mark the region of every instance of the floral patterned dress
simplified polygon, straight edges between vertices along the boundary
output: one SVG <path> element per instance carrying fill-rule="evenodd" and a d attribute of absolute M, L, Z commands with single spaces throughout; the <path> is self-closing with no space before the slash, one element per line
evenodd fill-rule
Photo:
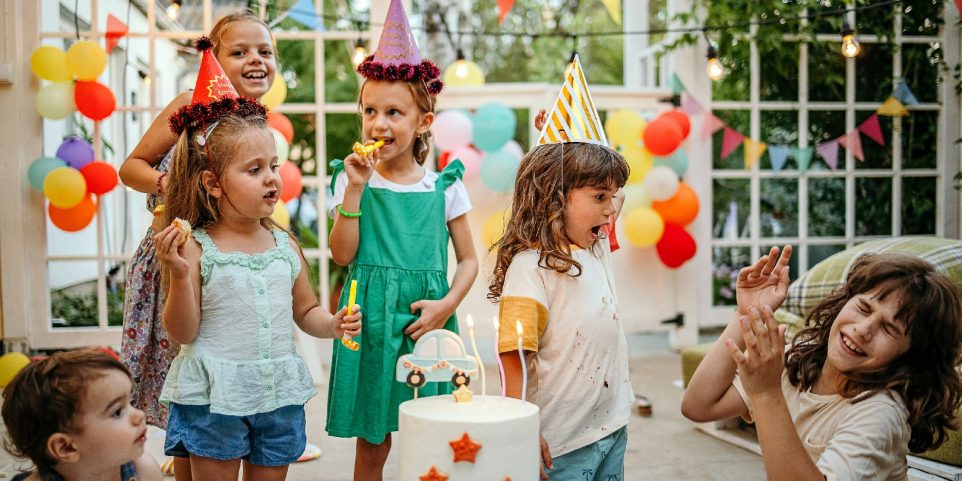
<path fill-rule="evenodd" d="M 124 311 L 124 328 L 122 340 L 122 351 L 123 361 L 134 377 L 131 405 L 145 412 L 147 423 L 165 429 L 167 424 L 168 409 L 158 402 L 170 364 L 179 351 L 179 345 L 170 340 L 162 323 L 162 314 L 166 295 L 161 288 L 159 262 L 156 256 L 153 228 L 148 229 L 128 267 Z M 151 213 L 156 205 L 163 203 L 163 198 L 148 193 L 147 206 Z M 164 172 L 168 170 L 172 154 L 172 149 L 157 166 L 157 170 Z"/>

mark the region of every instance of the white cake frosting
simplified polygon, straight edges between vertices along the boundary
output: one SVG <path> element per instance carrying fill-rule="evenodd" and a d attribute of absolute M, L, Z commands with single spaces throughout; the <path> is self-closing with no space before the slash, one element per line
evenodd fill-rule
<path fill-rule="evenodd" d="M 472 401 L 457 403 L 451 394 L 418 399 L 401 403 L 399 410 L 399 431 L 397 441 L 399 452 L 399 481 L 418 481 L 433 468 L 451 481 L 535 481 L 539 479 L 540 465 L 539 409 L 536 405 L 513 398 L 474 395 Z M 456 453 L 450 442 L 462 440 L 465 433 L 469 436 L 469 443 L 459 445 L 475 448 L 466 450 L 468 455 L 474 454 L 474 462 L 463 460 L 455 462 Z"/>

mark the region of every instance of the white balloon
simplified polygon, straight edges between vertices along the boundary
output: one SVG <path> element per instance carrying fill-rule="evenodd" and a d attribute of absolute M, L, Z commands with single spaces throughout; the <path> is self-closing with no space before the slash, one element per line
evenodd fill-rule
<path fill-rule="evenodd" d="M 473 141 L 473 124 L 470 118 L 462 112 L 457 110 L 448 110 L 438 114 L 433 121 L 431 128 L 435 144 L 441 151 L 451 151 L 467 147 Z"/>
<path fill-rule="evenodd" d="M 523 149 L 517 141 L 513 140 L 509 140 L 501 150 L 507 152 L 512 153 L 517 159 L 521 159 L 523 157 L 524 153 Z"/>
<path fill-rule="evenodd" d="M 678 189 L 679 181 L 677 174 L 671 168 L 664 166 L 656 166 L 651 169 L 643 181 L 643 187 L 649 198 L 655 201 L 664 201 L 673 197 Z"/>
<path fill-rule="evenodd" d="M 278 163 L 282 164 L 288 161 L 289 155 L 289 145 L 283 134 L 274 128 L 270 128 L 272 134 L 275 140 L 276 148 L 276 154 L 278 158 Z"/>

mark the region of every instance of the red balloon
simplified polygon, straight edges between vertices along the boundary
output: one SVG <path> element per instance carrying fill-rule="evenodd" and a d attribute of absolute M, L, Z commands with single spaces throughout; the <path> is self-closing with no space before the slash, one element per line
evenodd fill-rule
<path fill-rule="evenodd" d="M 88 226 L 96 212 L 97 207 L 91 196 L 87 195 L 83 199 L 77 206 L 67 209 L 62 209 L 57 207 L 52 204 L 48 204 L 48 212 L 52 223 L 57 227 L 66 232 L 76 232 L 81 230 Z"/>
<path fill-rule="evenodd" d="M 114 112 L 116 104 L 116 100 L 112 91 L 106 86 L 95 81 L 81 81 L 77 80 L 75 84 L 75 89 L 74 93 L 77 110 L 89 118 L 95 121 L 102 120 Z"/>
<path fill-rule="evenodd" d="M 285 203 L 297 197 L 301 194 L 303 189 L 302 178 L 302 174 L 298 166 L 291 162 L 285 162 L 279 169 L 279 173 L 281 178 L 282 184 L 280 199 Z"/>
<path fill-rule="evenodd" d="M 696 251 L 696 245 L 692 236 L 681 227 L 673 224 L 666 223 L 663 235 L 656 245 L 656 249 L 659 257 L 664 264 L 670 268 L 677 268 L 694 256 Z"/>
<path fill-rule="evenodd" d="M 118 175 L 116 170 L 111 164 L 101 161 L 94 161 L 81 168 L 80 172 L 86 180 L 88 192 L 97 195 L 102 195 L 112 190 L 118 183 Z"/>
<path fill-rule="evenodd" d="M 290 120 L 283 113 L 277 112 L 269 112 L 267 118 L 268 125 L 281 133 L 290 145 L 293 139 L 294 133 L 293 125 Z"/>
<path fill-rule="evenodd" d="M 652 153 L 657 156 L 667 156 L 676 150 L 682 141 L 684 137 L 682 129 L 677 122 L 663 116 L 660 116 L 647 125 L 643 134 L 644 146 Z"/>
<path fill-rule="evenodd" d="M 664 201 L 653 201 L 651 207 L 661 216 L 665 223 L 683 226 L 690 224 L 695 218 L 699 210 L 699 201 L 694 191 L 685 182 L 680 182 L 677 191 L 673 197 Z"/>
<path fill-rule="evenodd" d="M 676 122 L 682 130 L 683 138 L 687 138 L 690 132 L 691 125 L 688 116 L 682 111 L 677 109 L 673 109 L 662 114 L 662 116 Z"/>
<path fill-rule="evenodd" d="M 446 167 L 450 160 L 451 155 L 451 151 L 445 151 L 440 154 L 437 161 L 437 170 L 440 171 Z"/>

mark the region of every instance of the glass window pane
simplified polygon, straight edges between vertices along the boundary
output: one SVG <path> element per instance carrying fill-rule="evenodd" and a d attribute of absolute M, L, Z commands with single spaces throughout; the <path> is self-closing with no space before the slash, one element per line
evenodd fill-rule
<path fill-rule="evenodd" d="M 855 89 L 856 101 L 865 102 L 880 102 L 887 98 L 892 91 L 892 78 L 891 78 L 893 55 L 896 50 L 894 45 L 886 43 L 875 43 L 861 42 L 861 53 L 856 57 Z M 844 67 L 839 73 L 844 76 Z"/>
<path fill-rule="evenodd" d="M 844 133 L 845 127 L 845 113 L 842 111 L 811 111 L 809 117 L 809 145 L 814 148 L 820 143 L 835 139 Z M 830 167 L 825 159 L 820 156 L 816 150 L 810 163 L 809 170 L 819 171 L 820 170 L 830 170 Z M 837 169 L 844 169 L 844 150 L 840 145 L 838 155 L 838 160 Z"/>
<path fill-rule="evenodd" d="M 789 278 L 790 282 L 795 280 L 800 274 L 798 262 L 800 261 L 796 251 L 793 250 L 793 254 L 789 261 Z M 777 245 L 763 245 L 760 251 L 763 254 L 768 254 L 773 246 Z M 784 244 L 780 244 L 776 246 L 780 249 L 784 248 Z M 797 249 L 797 245 L 792 245 L 793 249 Z"/>
<path fill-rule="evenodd" d="M 750 210 L 749 183 L 748 179 L 723 179 L 715 178 L 713 184 L 713 238 L 731 240 L 750 237 L 751 233 L 750 226 L 748 222 Z"/>
<path fill-rule="evenodd" d="M 736 305 L 735 294 L 735 288 L 738 272 L 741 268 L 750 264 L 750 247 L 713 247 L 713 305 L 717 306 Z"/>
<path fill-rule="evenodd" d="M 798 142 L 798 114 L 794 111 L 764 111 L 760 111 L 761 135 L 762 140 L 771 146 L 784 146 L 792 148 L 796 147 Z M 760 158 L 760 169 L 764 171 L 772 169 L 771 157 L 767 153 Z M 797 168 L 797 162 L 791 154 L 786 160 L 783 169 Z"/>
<path fill-rule="evenodd" d="M 900 5 L 876 8 L 869 8 L 855 12 L 855 26 L 856 33 L 866 35 L 871 34 L 883 36 L 890 38 L 893 32 L 895 10 Z"/>
<path fill-rule="evenodd" d="M 356 141 L 361 140 L 360 124 L 359 117 L 355 114 L 325 114 L 326 127 L 325 136 L 328 151 L 326 157 L 326 165 L 333 159 L 341 159 L 350 154 L 350 147 Z M 331 167 L 327 165 L 327 172 L 331 173 Z"/>
<path fill-rule="evenodd" d="M 903 33 L 910 35 L 938 35 L 939 27 L 941 23 L 942 14 L 942 10 L 945 3 L 941 1 L 930 0 L 928 1 L 921 1 L 907 2 L 898 6 L 902 9 L 902 23 Z"/>
<path fill-rule="evenodd" d="M 736 100 L 749 101 L 750 79 L 749 56 L 750 46 L 748 41 L 741 40 L 734 38 L 728 33 L 722 33 L 722 40 L 717 43 L 719 58 L 726 71 L 725 75 L 720 79 L 712 82 L 712 98 L 716 100 Z"/>
<path fill-rule="evenodd" d="M 902 230 L 901 235 L 928 235 L 935 234 L 936 211 L 935 207 L 936 197 L 936 179 L 932 177 L 907 177 L 902 179 Z"/>
<path fill-rule="evenodd" d="M 809 100 L 814 101 L 828 101 L 843 102 L 845 98 L 845 61 L 840 52 L 840 42 L 815 42 L 809 44 L 808 72 L 809 76 Z"/>
<path fill-rule="evenodd" d="M 293 140 L 290 145 L 289 156 L 290 161 L 300 166 L 303 175 L 315 175 L 319 162 L 317 158 L 316 115 L 312 113 L 299 114 L 289 113 L 285 116 L 290 120 L 293 127 Z M 346 144 L 335 150 L 334 154 L 343 155 L 348 148 Z"/>
<path fill-rule="evenodd" d="M 760 228 L 762 237 L 793 237 L 798 235 L 798 179 L 762 179 L 760 187 L 761 192 L 760 205 Z"/>
<path fill-rule="evenodd" d="M 837 245 L 810 245 L 808 248 L 808 260 L 809 264 L 808 269 L 834 254 L 842 251 L 847 248 L 844 244 L 839 244 Z"/>
<path fill-rule="evenodd" d="M 860 131 L 862 150 L 863 148 L 864 161 L 856 161 L 854 165 L 856 170 L 865 169 L 891 169 L 893 164 L 891 143 L 892 135 L 892 117 L 877 116 L 877 119 L 881 134 L 881 138 L 885 145 L 881 145 L 864 132 Z M 860 125 L 865 122 L 873 115 L 875 115 L 875 111 L 857 111 L 855 116 L 856 120 L 856 126 Z"/>
<path fill-rule="evenodd" d="M 325 100 L 329 102 L 342 102 L 357 103 L 360 84 L 360 77 L 354 69 L 352 61 L 355 45 L 354 41 L 335 40 L 324 42 L 325 52 Z M 299 61 L 313 64 L 313 58 L 308 59 L 300 59 Z"/>
<path fill-rule="evenodd" d="M 97 278 L 97 261 L 90 261 L 52 261 L 48 263 L 48 281 L 51 303 L 51 327 L 56 328 L 98 326 Z M 108 319 L 108 326 L 121 326 L 123 322 L 123 310 L 126 268 L 126 263 L 105 266 L 107 287 Z"/>
<path fill-rule="evenodd" d="M 938 143 L 939 113 L 935 111 L 912 111 L 911 115 L 902 118 L 902 126 L 901 130 L 902 142 L 903 167 L 907 169 L 919 169 L 924 168 L 933 169 L 937 167 L 936 147 Z"/>
<path fill-rule="evenodd" d="M 315 92 L 315 79 L 314 40 L 277 40 L 278 75 L 285 81 L 288 89 L 284 103 L 313 103 L 316 97 Z"/>
<path fill-rule="evenodd" d="M 945 80 L 940 75 L 939 68 L 930 55 L 934 48 L 933 44 L 903 44 L 901 49 L 903 68 L 903 77 L 905 82 L 919 102 L 928 103 L 937 102 L 938 86 L 940 79 Z M 880 99 L 886 98 L 881 95 Z"/>
<path fill-rule="evenodd" d="M 855 178 L 855 223 L 856 235 L 860 236 L 881 235 L 891 235 L 892 231 L 892 178 Z"/>
<path fill-rule="evenodd" d="M 798 44 L 780 41 L 770 49 L 763 45 L 758 46 L 762 52 L 762 67 L 759 72 L 760 83 L 759 94 L 762 101 L 798 101 L 798 55 L 799 51 Z"/>
<path fill-rule="evenodd" d="M 721 158 L 721 153 L 723 142 L 725 129 L 723 128 L 715 133 L 712 138 L 712 148 L 713 168 L 718 169 L 729 169 L 744 170 L 744 149 L 741 145 L 734 150 L 724 159 Z M 718 111 L 712 112 L 717 116 L 728 126 L 733 129 L 744 134 L 749 131 L 749 112 L 746 110 L 731 110 L 727 111 Z"/>
<path fill-rule="evenodd" d="M 845 182 L 843 178 L 813 178 L 808 181 L 809 187 L 809 230 L 808 235 L 813 237 L 822 236 L 845 236 Z"/>

